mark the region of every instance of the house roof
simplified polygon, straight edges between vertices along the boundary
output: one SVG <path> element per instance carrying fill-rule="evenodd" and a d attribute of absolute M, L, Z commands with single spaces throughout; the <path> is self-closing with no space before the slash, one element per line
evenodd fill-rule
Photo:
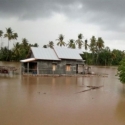
<path fill-rule="evenodd" d="M 32 54 L 33 54 L 32 58 L 27 59 L 23 60 L 20 61 L 23 62 L 28 62 L 33 61 L 38 59 L 43 60 L 53 60 L 57 61 L 55 60 L 67 59 L 78 60 L 83 61 L 82 57 L 79 55 L 83 53 L 82 50 L 78 49 L 73 49 L 61 47 L 54 47 L 53 49 L 49 48 L 32 47 L 31 48 Z"/>
<path fill-rule="evenodd" d="M 34 58 L 44 60 L 60 60 L 57 56 L 53 50 L 54 49 L 49 48 L 45 48 L 35 47 L 31 47 L 31 48 Z"/>
<path fill-rule="evenodd" d="M 63 59 L 70 59 L 79 60 L 83 60 L 81 56 L 79 55 L 83 53 L 82 50 L 78 49 L 73 49 L 61 47 L 54 47 L 54 49 L 58 57 L 58 58 Z"/>

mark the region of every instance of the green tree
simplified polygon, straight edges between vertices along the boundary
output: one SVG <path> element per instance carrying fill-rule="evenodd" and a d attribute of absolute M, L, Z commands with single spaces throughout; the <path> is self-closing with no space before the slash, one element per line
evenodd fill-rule
<path fill-rule="evenodd" d="M 88 46 L 88 42 L 89 41 L 85 40 L 85 50 L 87 50 L 87 49 L 89 45 Z"/>
<path fill-rule="evenodd" d="M 81 49 L 83 45 L 83 40 L 82 42 L 83 36 L 80 32 L 80 34 L 78 34 L 78 39 L 76 40 L 76 44 L 77 44 L 79 49 Z"/>
<path fill-rule="evenodd" d="M 101 51 L 104 47 L 104 42 L 102 38 L 100 37 L 99 37 L 96 44 L 97 44 L 98 50 Z"/>
<path fill-rule="evenodd" d="M 26 47 L 30 44 L 28 44 L 28 40 L 25 38 L 23 38 L 22 40 L 22 44 L 25 48 Z"/>
<path fill-rule="evenodd" d="M 53 41 L 49 41 L 49 44 L 47 45 L 49 48 L 53 48 L 54 46 L 54 45 Z"/>
<path fill-rule="evenodd" d="M 18 34 L 17 33 L 13 33 L 13 34 L 12 38 L 16 40 L 17 40 L 18 36 Z"/>
<path fill-rule="evenodd" d="M 106 47 L 106 50 L 105 48 L 101 50 L 98 57 L 98 65 L 111 65 L 112 60 L 111 55 L 110 49 L 109 51 Z"/>
<path fill-rule="evenodd" d="M 0 51 L 0 61 L 11 61 L 12 53 L 12 51 L 7 49 L 7 47 L 2 47 Z"/>
<path fill-rule="evenodd" d="M 62 47 L 63 46 L 67 45 L 66 44 L 63 40 L 64 40 L 64 36 L 61 34 L 60 33 L 58 40 L 57 38 L 58 42 L 57 45 Z"/>
<path fill-rule="evenodd" d="M 32 44 L 29 44 L 30 47 L 36 47 L 40 46 L 36 43 Z"/>
<path fill-rule="evenodd" d="M 35 42 L 33 46 L 36 47 L 40 46 L 36 43 Z"/>
<path fill-rule="evenodd" d="M 114 54 L 114 58 L 112 58 L 112 65 L 119 65 L 120 62 L 124 57 L 123 51 L 117 50 L 118 49 L 113 49 L 111 53 L 112 53 L 113 56 Z"/>
<path fill-rule="evenodd" d="M 20 57 L 22 56 L 21 49 L 22 48 L 20 43 L 18 41 L 16 44 L 15 42 L 13 49 L 12 48 L 13 55 L 12 56 L 12 60 L 18 61 L 23 58 Z"/>
<path fill-rule="evenodd" d="M 125 57 L 120 63 L 120 65 L 118 67 L 118 73 L 119 79 L 124 85 L 125 83 Z"/>
<path fill-rule="evenodd" d="M 30 49 L 31 45 L 29 44 L 27 39 L 25 38 L 23 38 L 22 41 L 21 45 L 21 49 L 22 57 L 25 58 L 26 58 L 27 55 Z"/>
<path fill-rule="evenodd" d="M 73 39 L 70 39 L 67 45 L 69 49 L 70 48 L 75 49 L 76 48 L 75 43 Z"/>
<path fill-rule="evenodd" d="M 104 47 L 104 42 L 101 37 L 99 37 L 96 43 L 96 64 L 98 64 L 99 53 L 101 52 Z"/>
<path fill-rule="evenodd" d="M 90 50 L 92 53 L 92 61 L 94 65 L 95 59 L 95 55 L 97 48 L 96 44 L 97 46 L 96 41 L 97 43 L 95 36 L 92 36 L 91 40 L 90 38 L 90 43 L 89 48 L 90 46 Z"/>
<path fill-rule="evenodd" d="M 43 45 L 43 48 L 47 48 L 47 45 Z"/>
<path fill-rule="evenodd" d="M 1 40 L 1 49 L 2 47 L 2 40 L 3 32 L 4 31 L 0 30 L 0 34 Z"/>
<path fill-rule="evenodd" d="M 84 45 L 86 52 L 88 48 L 89 47 L 87 39 L 85 41 L 85 45 Z M 86 64 L 88 64 L 88 58 L 87 57 L 88 53 L 87 52 L 84 53 L 85 55 L 86 60 L 85 58 L 86 61 Z"/>
<path fill-rule="evenodd" d="M 11 28 L 9 27 L 10 28 L 6 28 L 6 34 L 3 35 L 5 36 L 3 37 L 8 38 L 8 50 L 9 48 L 9 40 L 10 42 L 13 38 L 13 32 Z"/>

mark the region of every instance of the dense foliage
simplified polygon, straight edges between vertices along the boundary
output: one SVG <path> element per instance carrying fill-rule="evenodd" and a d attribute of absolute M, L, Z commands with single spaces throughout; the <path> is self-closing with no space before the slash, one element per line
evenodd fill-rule
<path fill-rule="evenodd" d="M 124 85 L 125 83 L 125 57 L 120 63 L 120 65 L 118 67 L 118 73 L 119 79 Z"/>
<path fill-rule="evenodd" d="M 80 49 L 84 48 L 85 51 L 81 55 L 87 64 L 92 65 L 119 65 L 120 60 L 121 61 L 125 54 L 124 51 L 117 50 L 115 49 L 111 51 L 109 47 L 105 47 L 105 45 L 104 41 L 101 37 L 97 38 L 94 36 L 91 37 L 89 43 L 87 39 L 83 40 L 84 36 L 80 33 L 79 35 L 78 33 L 78 37 L 76 40 L 72 39 L 69 40 L 67 44 L 64 39 L 64 35 L 60 34 L 57 40 L 57 46 L 64 46 L 69 48 L 76 49 L 76 48 Z M 19 60 L 27 58 L 27 56 L 29 52 L 31 46 L 38 47 L 38 44 L 36 43 L 32 45 L 33 44 L 30 44 L 26 38 L 23 38 L 21 42 L 16 42 L 17 38 L 18 38 L 18 34 L 14 32 L 13 31 L 11 28 L 6 28 L 6 32 L 4 33 L 1 29 L 0 32 L 1 42 L 0 47 L 1 45 L 0 52 L 0 61 L 19 61 Z M 54 43 L 53 41 L 49 41 L 47 45 L 43 45 L 44 48 L 52 48 L 54 47 Z M 8 47 L 3 47 L 3 43 L 2 38 L 7 38 L 8 40 Z M 9 49 L 9 44 L 11 40 L 14 40 L 15 42 L 12 49 Z M 91 52 L 87 52 L 88 49 Z"/>

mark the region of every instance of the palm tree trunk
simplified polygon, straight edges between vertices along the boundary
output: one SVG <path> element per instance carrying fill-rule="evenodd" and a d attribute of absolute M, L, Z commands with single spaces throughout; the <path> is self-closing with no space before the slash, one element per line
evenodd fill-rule
<path fill-rule="evenodd" d="M 8 51 L 9 49 L 9 39 L 8 41 Z"/>
<path fill-rule="evenodd" d="M 2 36 L 1 38 L 1 49 L 2 47 Z"/>

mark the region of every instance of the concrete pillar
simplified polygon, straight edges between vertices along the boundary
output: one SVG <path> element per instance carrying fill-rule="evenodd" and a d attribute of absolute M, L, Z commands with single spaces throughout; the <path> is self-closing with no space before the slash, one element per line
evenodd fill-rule
<path fill-rule="evenodd" d="M 39 62 L 37 62 L 37 75 L 39 75 Z"/>
<path fill-rule="evenodd" d="M 27 72 L 29 75 L 29 61 L 27 64 Z"/>
<path fill-rule="evenodd" d="M 23 74 L 22 63 L 21 61 L 20 70 L 20 71 L 21 76 Z"/>

